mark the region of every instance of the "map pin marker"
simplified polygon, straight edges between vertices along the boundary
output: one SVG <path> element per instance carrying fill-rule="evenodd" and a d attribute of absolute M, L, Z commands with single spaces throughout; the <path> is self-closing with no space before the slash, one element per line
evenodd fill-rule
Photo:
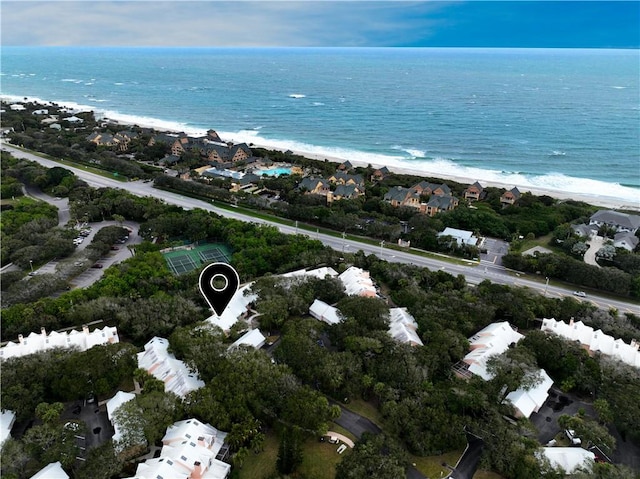
<path fill-rule="evenodd" d="M 231 266 L 225 263 L 212 263 L 205 267 L 200 274 L 199 279 L 199 287 L 200 291 L 212 309 L 218 316 L 222 315 L 238 288 L 239 284 L 239 276 L 235 269 Z"/>

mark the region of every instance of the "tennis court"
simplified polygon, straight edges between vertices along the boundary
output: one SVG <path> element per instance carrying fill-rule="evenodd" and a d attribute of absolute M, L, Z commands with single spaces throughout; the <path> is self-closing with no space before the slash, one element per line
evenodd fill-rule
<path fill-rule="evenodd" d="M 220 243 L 204 243 L 191 245 L 186 248 L 182 247 L 162 253 L 171 272 L 177 275 L 183 274 L 199 268 L 206 264 L 214 262 L 219 262 L 230 263 L 231 253 L 228 245 Z"/>
<path fill-rule="evenodd" d="M 217 247 L 208 247 L 205 249 L 199 249 L 198 253 L 202 261 L 206 263 L 211 262 L 223 262 L 228 263 L 230 259 L 225 251 Z"/>
<path fill-rule="evenodd" d="M 198 266 L 191 257 L 190 255 L 186 254 L 182 254 L 170 257 L 164 256 L 170 269 L 174 274 L 179 275 L 197 268 Z"/>

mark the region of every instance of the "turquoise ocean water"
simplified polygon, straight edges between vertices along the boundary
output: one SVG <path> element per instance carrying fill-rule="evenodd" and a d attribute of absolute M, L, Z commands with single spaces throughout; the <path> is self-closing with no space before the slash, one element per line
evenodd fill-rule
<path fill-rule="evenodd" d="M 129 122 L 198 134 L 212 127 L 225 139 L 342 158 L 382 166 L 410 168 L 426 175 L 449 175 L 580 194 L 598 194 L 640 203 L 640 56 L 637 50 L 507 49 L 419 49 L 401 48 L 347 49 L 338 48 L 256 49 L 37 48 L 3 47 L 1 54 L 0 94 L 11 97 L 26 97 L 88 107 L 100 115 Z"/>

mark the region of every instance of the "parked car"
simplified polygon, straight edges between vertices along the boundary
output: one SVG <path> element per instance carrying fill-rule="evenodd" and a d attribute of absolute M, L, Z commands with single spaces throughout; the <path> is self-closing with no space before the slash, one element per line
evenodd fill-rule
<path fill-rule="evenodd" d="M 582 291 L 575 291 L 574 290 L 573 295 L 584 298 L 586 297 L 586 293 Z"/>
<path fill-rule="evenodd" d="M 109 249 L 114 250 L 119 250 L 119 247 L 115 246 L 111 246 L 111 248 Z"/>
<path fill-rule="evenodd" d="M 103 267 L 103 265 L 99 263 L 96 263 L 92 265 L 91 268 L 102 269 Z"/>
<path fill-rule="evenodd" d="M 566 438 L 568 438 L 572 445 L 581 445 L 581 440 L 580 438 L 575 436 L 575 431 L 570 429 L 565 430 L 565 432 Z"/>

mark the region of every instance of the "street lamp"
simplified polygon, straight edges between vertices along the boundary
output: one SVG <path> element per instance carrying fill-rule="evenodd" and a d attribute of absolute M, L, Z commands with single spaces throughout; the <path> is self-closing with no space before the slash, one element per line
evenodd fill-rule
<path fill-rule="evenodd" d="M 545 286 L 544 295 L 546 297 L 548 285 L 549 285 L 549 277 L 546 277 L 546 282 Z"/>
<path fill-rule="evenodd" d="M 380 243 L 380 255 L 382 255 L 382 253 L 385 242 L 383 239 Z"/>
<path fill-rule="evenodd" d="M 31 260 L 29 260 L 31 272 L 35 271 L 33 269 L 33 261 Z"/>

